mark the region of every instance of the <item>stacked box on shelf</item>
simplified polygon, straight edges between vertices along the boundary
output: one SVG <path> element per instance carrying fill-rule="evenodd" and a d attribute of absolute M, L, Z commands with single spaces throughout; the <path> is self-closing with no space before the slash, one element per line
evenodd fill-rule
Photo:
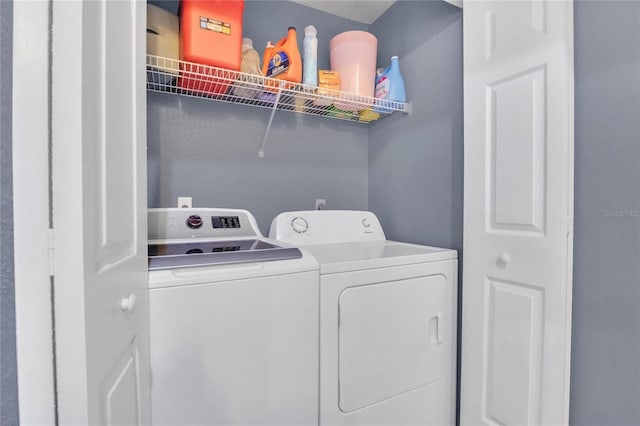
<path fill-rule="evenodd" d="M 154 5 L 147 4 L 147 31 L 146 35 L 147 49 L 147 53 L 156 56 L 164 58 L 156 62 L 151 70 L 147 72 L 147 80 L 149 85 L 153 85 L 154 89 L 159 90 L 168 89 L 178 75 L 179 71 L 178 63 L 179 55 L 179 20 L 177 16 Z"/>

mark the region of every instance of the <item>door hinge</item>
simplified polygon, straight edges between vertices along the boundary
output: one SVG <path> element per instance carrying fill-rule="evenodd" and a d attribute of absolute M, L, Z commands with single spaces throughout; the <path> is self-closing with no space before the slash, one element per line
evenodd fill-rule
<path fill-rule="evenodd" d="M 53 277 L 54 275 L 54 270 L 55 266 L 54 261 L 54 250 L 55 250 L 54 246 L 55 242 L 54 233 L 54 229 L 49 228 L 51 229 L 48 229 L 48 258 L 49 276 Z"/>

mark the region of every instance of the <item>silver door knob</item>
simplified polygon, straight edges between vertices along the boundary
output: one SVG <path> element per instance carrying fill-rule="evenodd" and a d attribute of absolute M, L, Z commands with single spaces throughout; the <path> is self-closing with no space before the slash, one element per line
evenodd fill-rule
<path fill-rule="evenodd" d="M 497 267 L 502 268 L 506 267 L 510 260 L 510 255 L 507 253 L 503 253 L 499 255 L 497 260 L 496 263 Z"/>
<path fill-rule="evenodd" d="M 137 302 L 136 295 L 132 294 L 128 297 L 122 299 L 120 305 L 122 311 L 130 313 L 134 312 L 135 308 L 136 310 Z"/>

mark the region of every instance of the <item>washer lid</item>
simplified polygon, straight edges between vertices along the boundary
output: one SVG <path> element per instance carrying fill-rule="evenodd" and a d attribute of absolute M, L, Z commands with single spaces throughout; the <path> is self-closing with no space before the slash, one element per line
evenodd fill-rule
<path fill-rule="evenodd" d="M 457 254 L 455 250 L 390 241 L 378 241 L 374 242 L 345 243 L 312 245 L 303 247 L 315 257 L 320 264 L 320 273 L 325 274 L 355 271 L 367 269 L 389 267 L 420 263 L 457 259 Z"/>
<path fill-rule="evenodd" d="M 232 264 L 252 262 L 261 262 L 302 258 L 302 252 L 296 248 L 279 246 L 271 242 L 257 239 L 218 240 L 205 240 L 185 241 L 181 240 L 171 241 L 150 242 L 148 246 L 148 262 L 149 270 L 165 269 L 196 266 Z"/>

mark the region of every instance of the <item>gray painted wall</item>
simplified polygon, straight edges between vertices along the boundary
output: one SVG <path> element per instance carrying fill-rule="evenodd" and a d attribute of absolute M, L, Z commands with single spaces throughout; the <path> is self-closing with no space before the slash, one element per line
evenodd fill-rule
<path fill-rule="evenodd" d="M 176 206 L 176 196 L 192 196 L 195 206 L 205 206 L 245 208 L 254 213 L 263 232 L 268 233 L 270 221 L 281 211 L 313 209 L 316 197 L 326 199 L 329 207 L 335 209 L 368 209 L 368 128 L 364 125 L 282 112 L 276 113 L 263 160 L 257 156 L 271 110 L 218 103 L 163 94 L 148 93 L 148 145 L 149 207 Z M 313 24 L 318 28 L 319 48 L 318 62 L 321 69 L 329 67 L 328 41 L 337 33 L 353 29 L 367 29 L 366 25 L 343 19 L 301 5 L 269 1 L 248 1 L 245 6 L 243 35 L 252 38 L 255 46 L 261 53 L 268 39 L 276 41 L 285 35 L 288 26 L 297 26 L 300 49 L 304 25 Z M 161 3 L 168 10 L 175 9 L 175 3 Z"/>
<path fill-rule="evenodd" d="M 13 245 L 12 169 L 12 115 L 11 111 L 12 99 L 12 63 L 13 1 L 0 1 L 0 424 L 7 426 L 19 424 L 18 409 L 15 320 Z"/>
<path fill-rule="evenodd" d="M 570 424 L 578 425 L 640 425 L 640 140 L 640 1 L 577 1 L 574 6 L 575 18 L 575 216 L 572 359 Z"/>
<path fill-rule="evenodd" d="M 388 64 L 392 55 L 400 57 L 400 66 L 409 100 L 413 101 L 413 113 L 409 115 L 396 114 L 374 123 L 369 131 L 369 208 L 379 216 L 386 233 L 390 239 L 462 249 L 463 158 L 462 13 L 460 9 L 443 2 L 402 1 L 395 4 L 371 26 L 371 31 L 378 36 L 378 64 Z"/>

